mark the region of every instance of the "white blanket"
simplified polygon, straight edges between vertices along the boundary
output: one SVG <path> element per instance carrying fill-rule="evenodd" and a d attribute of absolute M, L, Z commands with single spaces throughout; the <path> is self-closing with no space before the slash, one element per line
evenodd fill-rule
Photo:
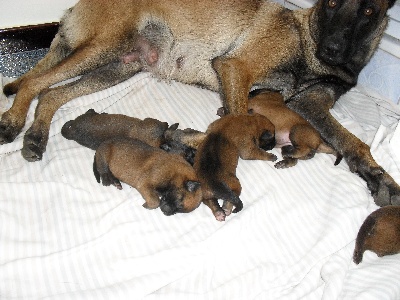
<path fill-rule="evenodd" d="M 400 254 L 378 258 L 374 253 L 367 251 L 361 264 L 356 266 L 352 261 L 355 237 L 366 216 L 377 208 L 363 180 L 349 171 L 345 161 L 334 167 L 335 156 L 319 153 L 311 160 L 299 162 L 297 166 L 282 170 L 275 169 L 272 162 L 240 160 L 237 173 L 242 185 L 243 211 L 228 217 L 225 222 L 217 222 L 207 207 L 202 205 L 192 213 L 165 217 L 159 209 L 150 211 L 142 208 L 143 200 L 135 189 L 123 184 L 122 190 L 97 184 L 92 169 L 94 151 L 62 137 L 60 131 L 63 124 L 92 108 L 98 112 L 119 113 L 141 118 L 152 117 L 171 123 L 179 122 L 181 128 L 204 130 L 215 119 L 220 102 L 218 95 L 209 91 L 173 82 L 161 82 L 147 73 L 142 73 L 110 89 L 76 99 L 63 106 L 54 116 L 47 149 L 42 161 L 30 163 L 21 157 L 23 133 L 12 143 L 0 146 L 0 299 L 186 299 L 400 299 Z M 371 146 L 374 158 L 400 183 L 400 142 L 399 109 L 392 104 L 358 87 L 340 99 L 331 112 L 346 127 Z M 30 108 L 25 130 L 31 125 L 37 99 Z M 11 105 L 12 98 L 2 98 L 0 107 L 3 111 Z M 280 150 L 273 149 L 274 153 L 280 158 Z"/>

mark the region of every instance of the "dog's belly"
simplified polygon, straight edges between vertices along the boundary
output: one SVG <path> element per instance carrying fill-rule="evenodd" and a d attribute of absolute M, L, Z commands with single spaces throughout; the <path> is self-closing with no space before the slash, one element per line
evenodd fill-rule
<path fill-rule="evenodd" d="M 183 83 L 195 85 L 200 85 L 214 91 L 218 90 L 219 85 L 216 73 L 212 67 L 211 62 L 211 58 L 216 56 L 217 49 L 212 49 L 208 44 L 204 43 L 189 41 L 185 41 L 181 42 L 175 42 L 173 47 L 170 51 L 164 50 L 160 54 L 160 58 L 155 66 L 149 66 L 145 69 L 151 72 L 158 77 L 165 80 L 175 80 Z"/>

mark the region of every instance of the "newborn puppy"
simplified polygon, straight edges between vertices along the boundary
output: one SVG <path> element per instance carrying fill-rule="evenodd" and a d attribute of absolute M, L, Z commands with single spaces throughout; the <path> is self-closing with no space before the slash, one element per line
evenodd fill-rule
<path fill-rule="evenodd" d="M 312 158 L 318 152 L 332 154 L 337 153 L 323 141 L 319 133 L 303 118 L 298 114 L 287 107 L 280 93 L 274 92 L 263 91 L 249 99 L 248 107 L 250 113 L 257 113 L 265 116 L 275 125 L 275 131 L 276 147 L 281 147 L 283 160 L 275 164 L 275 168 L 287 168 L 297 164 L 298 159 L 304 160 Z M 340 162 L 341 156 L 335 161 L 335 165 Z"/>
<path fill-rule="evenodd" d="M 400 253 L 400 206 L 386 206 L 375 211 L 368 216 L 360 228 L 356 240 L 355 249 L 353 255 L 353 260 L 357 265 L 362 261 L 363 253 L 367 250 L 375 252 L 379 257 L 389 255 Z"/>
<path fill-rule="evenodd" d="M 203 203 L 209 207 L 218 221 L 225 221 L 225 216 L 231 213 L 233 206 L 235 206 L 234 213 L 238 212 L 243 208 L 243 203 L 239 197 L 241 192 L 241 185 L 236 175 L 236 171 L 239 157 L 245 159 L 276 160 L 276 156 L 264 151 L 274 148 L 275 144 L 274 133 L 274 126 L 266 117 L 256 114 L 252 115 L 227 115 L 211 123 L 207 129 L 206 136 L 199 146 L 195 157 L 194 168 L 201 184 L 203 195 Z M 222 209 L 218 202 L 218 198 L 224 200 Z"/>
<path fill-rule="evenodd" d="M 96 150 L 101 143 L 108 139 L 116 137 L 135 138 L 155 147 L 159 147 L 163 142 L 163 136 L 165 131 L 168 127 L 168 123 L 151 118 L 147 118 L 143 120 L 125 115 L 119 114 L 96 113 L 93 109 L 89 109 L 86 113 L 78 117 L 74 120 L 69 121 L 65 123 L 61 130 L 61 134 L 67 139 L 74 140 L 80 144 L 91 149 Z"/>
<path fill-rule="evenodd" d="M 143 207 L 150 209 L 160 208 L 163 213 L 168 216 L 177 213 L 187 213 L 192 211 L 198 207 L 202 200 L 202 194 L 199 182 L 192 166 L 179 155 L 168 153 L 158 148 L 153 147 L 137 139 L 119 138 L 114 138 L 101 143 L 96 151 L 94 159 L 93 170 L 96 178 L 98 182 L 106 186 L 113 185 L 122 190 L 120 181 L 124 182 L 137 189 L 145 201 Z"/>

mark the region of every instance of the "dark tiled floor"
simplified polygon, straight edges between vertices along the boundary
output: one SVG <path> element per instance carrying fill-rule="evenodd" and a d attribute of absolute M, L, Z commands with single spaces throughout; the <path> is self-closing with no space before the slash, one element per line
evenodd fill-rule
<path fill-rule="evenodd" d="M 0 73 L 8 77 L 17 77 L 25 73 L 37 63 L 47 52 L 48 48 L 58 29 L 58 23 L 50 23 L 52 24 L 47 24 L 0 30 Z"/>
<path fill-rule="evenodd" d="M 30 69 L 47 53 L 48 49 L 37 49 L 39 50 L 23 51 L 10 54 L 0 55 L 0 73 L 7 77 L 18 77 L 26 72 Z"/>

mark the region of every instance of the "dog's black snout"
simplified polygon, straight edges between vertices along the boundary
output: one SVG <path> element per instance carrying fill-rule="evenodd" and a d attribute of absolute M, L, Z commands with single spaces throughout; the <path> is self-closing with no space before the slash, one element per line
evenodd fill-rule
<path fill-rule="evenodd" d="M 335 57 L 342 52 L 342 48 L 339 42 L 335 41 L 330 41 L 326 43 L 325 46 L 323 50 L 325 53 L 325 54 L 329 55 L 333 57 Z"/>

